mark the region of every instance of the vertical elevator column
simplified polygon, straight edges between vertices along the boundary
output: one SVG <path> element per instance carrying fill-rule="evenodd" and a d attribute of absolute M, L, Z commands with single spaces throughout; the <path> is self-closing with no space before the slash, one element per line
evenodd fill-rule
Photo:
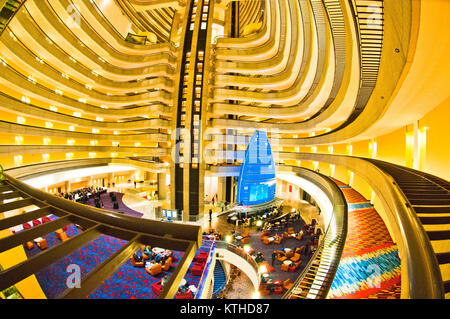
<path fill-rule="evenodd" d="M 176 140 L 174 178 L 175 185 L 174 208 L 183 211 L 183 221 L 195 221 L 203 216 L 204 174 L 202 168 L 203 164 L 202 153 L 203 133 L 206 122 L 204 118 L 206 103 L 205 95 L 209 92 L 204 92 L 205 70 L 205 52 L 209 52 L 208 43 L 208 35 L 211 6 L 209 0 L 192 0 L 189 4 L 189 11 L 184 41 L 182 62 L 180 76 L 179 91 L 176 120 L 177 126 L 175 136 Z"/>
<path fill-rule="evenodd" d="M 239 12 L 239 2 L 235 1 L 231 3 L 231 23 L 230 36 L 233 38 L 239 36 L 239 22 L 238 18 Z M 225 188 L 226 186 L 225 195 L 225 201 L 229 203 L 234 202 L 235 195 L 233 191 L 234 185 L 234 181 L 235 177 L 226 176 Z M 233 154 L 237 154 L 231 151 L 236 151 L 236 144 L 226 144 L 226 150 Z M 237 130 L 226 129 L 226 136 L 233 136 L 237 139 Z M 226 162 L 228 164 L 233 164 L 235 161 L 235 159 L 227 159 Z M 228 119 L 238 119 L 238 116 L 232 115 L 228 115 Z M 236 100 L 232 103 L 238 103 Z"/>

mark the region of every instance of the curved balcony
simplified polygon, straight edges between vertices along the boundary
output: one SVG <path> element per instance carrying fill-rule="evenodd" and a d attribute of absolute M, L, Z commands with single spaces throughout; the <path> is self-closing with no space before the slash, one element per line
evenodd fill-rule
<path fill-rule="evenodd" d="M 67 288 L 56 298 L 85 298 L 97 287 L 117 270 L 120 265 L 128 260 L 134 251 L 138 250 L 141 245 L 153 245 L 183 252 L 182 258 L 158 297 L 173 299 L 177 292 L 181 281 L 185 275 L 194 256 L 196 248 L 200 246 L 202 239 L 200 226 L 185 225 L 176 223 L 167 223 L 141 219 L 106 211 L 59 198 L 32 188 L 2 172 L 1 193 L 12 192 L 22 199 L 0 205 L 1 212 L 31 205 L 35 205 L 38 209 L 22 214 L 2 219 L 0 225 L 2 230 L 24 222 L 52 214 L 59 218 L 49 222 L 0 239 L 1 252 L 6 251 L 72 223 L 79 225 L 85 230 L 67 240 L 47 249 L 32 257 L 24 260 L 0 272 L 0 289 L 5 289 L 26 278 L 90 242 L 102 234 L 115 237 L 125 241 L 124 245 L 81 279 L 81 288 Z"/>

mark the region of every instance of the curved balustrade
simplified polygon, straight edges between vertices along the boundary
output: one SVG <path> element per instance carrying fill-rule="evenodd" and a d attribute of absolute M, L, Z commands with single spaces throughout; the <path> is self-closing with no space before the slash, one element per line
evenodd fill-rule
<path fill-rule="evenodd" d="M 71 223 L 75 223 L 83 227 L 84 231 L 79 234 L 28 259 L 0 272 L 0 290 L 3 290 L 33 274 L 93 240 L 101 234 L 105 234 L 128 241 L 125 245 L 84 277 L 81 282 L 81 288 L 68 288 L 57 298 L 84 298 L 112 274 L 142 245 L 150 245 L 184 252 L 183 256 L 158 298 L 173 298 L 194 256 L 196 248 L 200 246 L 202 239 L 201 227 L 176 223 L 167 223 L 132 217 L 99 209 L 69 201 L 35 189 L 4 173 L 4 178 L 0 181 L 1 193 L 13 193 L 19 200 L 0 204 L 0 212 L 23 208 L 30 205 L 35 205 L 39 209 L 0 220 L 0 229 L 4 230 L 16 225 L 51 214 L 60 218 L 49 222 L 0 239 L 0 251 L 3 252 L 54 231 Z"/>
<path fill-rule="evenodd" d="M 332 204 L 332 211 L 328 218 L 328 224 L 325 226 L 326 230 L 321 238 L 316 251 L 300 275 L 294 283 L 292 288 L 285 293 L 281 298 L 288 299 L 325 299 L 332 284 L 332 283 L 338 267 L 344 246 L 347 234 L 347 204 L 344 195 L 337 185 L 327 177 L 323 175 L 304 168 L 285 166 L 279 166 L 277 173 L 292 173 L 315 184 L 328 198 Z"/>
<path fill-rule="evenodd" d="M 394 240 L 398 245 L 401 259 L 402 283 L 401 295 L 403 299 L 444 298 L 444 289 L 440 269 L 428 236 L 411 206 L 407 205 L 407 201 L 393 178 L 387 174 L 368 159 L 341 155 L 298 153 L 282 153 L 278 154 L 280 160 L 306 160 L 329 163 L 350 170 L 365 180 L 373 190 L 379 199 L 383 209 L 377 210 L 389 229 Z"/>

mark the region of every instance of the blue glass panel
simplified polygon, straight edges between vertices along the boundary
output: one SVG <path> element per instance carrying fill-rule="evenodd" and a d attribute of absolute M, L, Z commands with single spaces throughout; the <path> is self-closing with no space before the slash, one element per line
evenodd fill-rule
<path fill-rule="evenodd" d="M 265 132 L 259 131 L 255 131 L 247 147 L 243 164 L 241 165 L 238 183 L 237 198 L 237 203 L 244 206 L 264 203 L 273 200 L 275 196 L 275 166 L 273 156 L 268 138 Z"/>

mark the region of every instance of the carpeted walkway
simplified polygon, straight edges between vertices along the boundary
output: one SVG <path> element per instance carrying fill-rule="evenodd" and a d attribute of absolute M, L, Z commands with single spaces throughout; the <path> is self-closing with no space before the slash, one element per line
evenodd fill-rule
<path fill-rule="evenodd" d="M 113 202 L 110 197 L 109 193 L 104 193 L 100 195 L 101 201 L 102 201 L 104 206 L 103 209 L 110 211 L 116 212 L 120 212 L 130 216 L 137 217 L 139 218 L 143 216 L 143 214 L 134 210 L 131 209 L 124 204 L 122 199 L 124 195 L 123 193 L 113 192 L 115 194 L 119 208 L 114 210 L 113 206 Z M 95 202 L 93 198 L 92 198 L 88 200 L 87 204 L 91 206 L 95 207 Z"/>
<path fill-rule="evenodd" d="M 67 279 L 71 273 L 67 272 L 69 265 L 79 265 L 82 278 L 100 264 L 106 260 L 127 243 L 127 241 L 102 234 L 94 240 L 36 273 L 36 277 L 48 299 L 54 299 L 67 288 Z M 183 252 L 174 251 L 174 259 L 171 269 L 156 276 L 149 275 L 144 268 L 133 267 L 129 259 L 103 283 L 92 292 L 88 297 L 94 299 L 126 299 L 133 298 L 142 299 L 157 298 L 151 288 L 152 283 L 159 281 L 165 275 L 170 276 L 176 268 L 183 256 Z M 123 194 L 115 193 L 120 209 L 114 210 L 112 201 L 109 195 L 105 193 L 100 196 L 104 205 L 104 209 L 112 211 L 119 211 L 131 216 L 138 217 L 144 215 L 130 209 L 123 204 L 122 199 Z M 188 285 L 193 285 L 198 288 L 200 284 L 204 284 L 201 276 L 192 275 L 191 269 L 194 264 L 193 260 L 185 276 Z M 53 232 L 43 236 L 47 241 L 48 249 L 61 243 Z M 215 242 L 203 239 L 201 247 L 197 250 L 196 254 L 202 251 L 211 252 Z M 76 236 L 82 231 L 73 224 L 69 224 L 66 233 L 69 238 Z M 36 243 L 31 251 L 24 248 L 28 258 L 35 256 L 41 252 Z M 90 199 L 88 203 L 94 207 L 94 200 Z M 51 220 L 58 219 L 53 215 L 49 215 Z"/>
<path fill-rule="evenodd" d="M 348 203 L 348 233 L 341 261 L 327 298 L 344 298 L 348 299 L 371 298 L 399 298 L 400 270 L 400 261 L 397 248 L 392 239 L 383 221 L 369 201 L 349 186 L 335 179 L 336 184 L 342 189 Z"/>

